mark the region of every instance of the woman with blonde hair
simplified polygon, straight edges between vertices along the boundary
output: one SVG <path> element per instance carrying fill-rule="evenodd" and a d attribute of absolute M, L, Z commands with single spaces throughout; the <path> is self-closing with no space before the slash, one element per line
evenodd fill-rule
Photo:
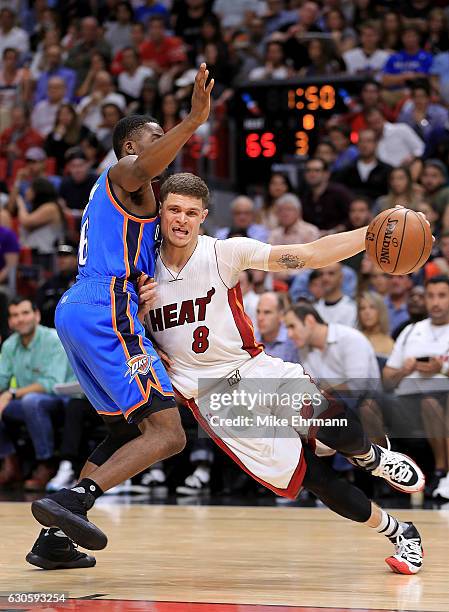
<path fill-rule="evenodd" d="M 394 344 L 394 342 L 389 334 L 389 321 L 387 308 L 382 297 L 377 293 L 370 291 L 365 291 L 359 297 L 357 302 L 358 320 L 358 325 L 360 330 L 371 343 L 375 351 L 377 357 L 386 358 L 391 354 Z"/>

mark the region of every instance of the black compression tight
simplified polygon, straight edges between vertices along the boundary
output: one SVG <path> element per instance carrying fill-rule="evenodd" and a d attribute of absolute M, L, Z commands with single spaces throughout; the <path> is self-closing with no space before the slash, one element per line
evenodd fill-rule
<path fill-rule="evenodd" d="M 362 425 L 356 413 L 351 410 L 346 408 L 341 405 L 341 411 L 337 414 L 333 415 L 333 418 L 344 418 L 348 421 L 346 426 L 337 425 L 333 426 L 321 426 L 316 435 L 317 439 L 331 448 L 336 450 L 342 454 L 350 457 L 356 455 L 361 455 L 369 452 L 371 444 L 367 438 Z"/>
<path fill-rule="evenodd" d="M 367 521 L 371 515 L 371 502 L 363 492 L 345 480 L 339 478 L 336 472 L 317 456 L 313 452 L 309 447 L 305 445 L 304 450 L 307 468 L 303 483 L 303 487 L 315 494 L 327 507 L 339 515 L 351 520 L 362 523 Z"/>

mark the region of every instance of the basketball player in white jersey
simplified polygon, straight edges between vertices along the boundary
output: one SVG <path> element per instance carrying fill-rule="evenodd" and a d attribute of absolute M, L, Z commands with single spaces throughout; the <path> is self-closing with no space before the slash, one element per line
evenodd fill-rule
<path fill-rule="evenodd" d="M 170 379 L 182 402 L 191 409 L 196 419 L 223 450 L 258 481 L 280 495 L 294 499 L 304 485 L 330 508 L 342 516 L 365 524 L 390 538 L 397 550 L 386 560 L 393 571 L 409 574 L 419 572 L 423 563 L 420 537 L 413 524 L 400 522 L 371 502 L 361 491 L 345 481 L 339 480 L 334 472 L 314 454 L 315 439 L 344 454 L 356 465 L 384 478 L 394 487 L 405 492 L 420 491 L 424 485 L 424 477 L 418 466 L 408 457 L 369 443 L 357 419 L 348 417 L 346 426 L 338 427 L 331 418 L 320 428 L 303 419 L 348 415 L 331 400 L 327 401 L 299 365 L 269 357 L 255 340 L 251 322 L 244 312 L 238 278 L 243 269 L 257 269 L 275 272 L 306 267 L 319 268 L 350 257 L 363 250 L 366 228 L 326 237 L 304 245 L 272 246 L 247 238 L 221 240 L 199 235 L 200 226 L 207 216 L 208 188 L 200 178 L 183 172 L 169 177 L 161 188 L 161 227 L 163 239 L 155 273 L 157 287 L 153 284 L 142 290 L 142 301 L 151 300 L 151 308 L 145 320 L 155 341 L 170 360 Z M 297 406 L 292 405 L 295 392 L 301 398 Z M 288 405 L 281 403 L 284 397 L 291 398 Z M 275 396 L 274 402 L 265 399 Z"/>

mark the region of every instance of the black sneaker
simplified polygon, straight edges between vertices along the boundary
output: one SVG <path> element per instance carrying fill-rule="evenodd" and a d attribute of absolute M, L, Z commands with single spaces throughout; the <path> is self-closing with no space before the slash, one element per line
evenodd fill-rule
<path fill-rule="evenodd" d="M 434 492 L 438 487 L 440 482 L 446 475 L 446 470 L 435 470 L 432 474 L 428 482 L 426 482 L 425 493 L 426 497 L 432 498 Z"/>
<path fill-rule="evenodd" d="M 91 550 L 101 550 L 107 546 L 107 536 L 96 526 L 87 520 L 87 511 L 93 506 L 95 499 L 93 495 L 87 492 L 63 489 L 57 492 L 39 500 L 33 502 L 31 506 L 32 513 L 36 520 L 45 527 L 58 527 L 72 540 L 84 548 Z"/>
<path fill-rule="evenodd" d="M 52 530 L 42 529 L 30 552 L 26 555 L 26 561 L 32 565 L 47 570 L 81 568 L 95 567 L 96 561 L 95 557 L 88 555 L 77 550 L 77 546 L 67 537 L 55 535 Z"/>
<path fill-rule="evenodd" d="M 415 574 L 421 570 L 422 566 L 424 553 L 422 547 L 421 538 L 419 533 L 413 523 L 407 523 L 408 527 L 402 534 L 393 539 L 392 542 L 395 546 L 395 554 L 385 559 L 386 562 L 393 572 L 408 575 Z"/>

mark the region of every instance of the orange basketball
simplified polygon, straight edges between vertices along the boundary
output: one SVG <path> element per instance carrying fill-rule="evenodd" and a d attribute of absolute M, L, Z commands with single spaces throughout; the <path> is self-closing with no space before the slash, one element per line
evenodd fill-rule
<path fill-rule="evenodd" d="M 412 210 L 404 208 L 391 208 L 377 215 L 370 224 L 366 233 L 365 246 L 367 252 L 371 259 L 385 272 L 392 274 L 408 274 L 417 270 L 424 265 L 430 255 L 432 248 L 432 234 L 429 226 L 422 217 Z"/>

